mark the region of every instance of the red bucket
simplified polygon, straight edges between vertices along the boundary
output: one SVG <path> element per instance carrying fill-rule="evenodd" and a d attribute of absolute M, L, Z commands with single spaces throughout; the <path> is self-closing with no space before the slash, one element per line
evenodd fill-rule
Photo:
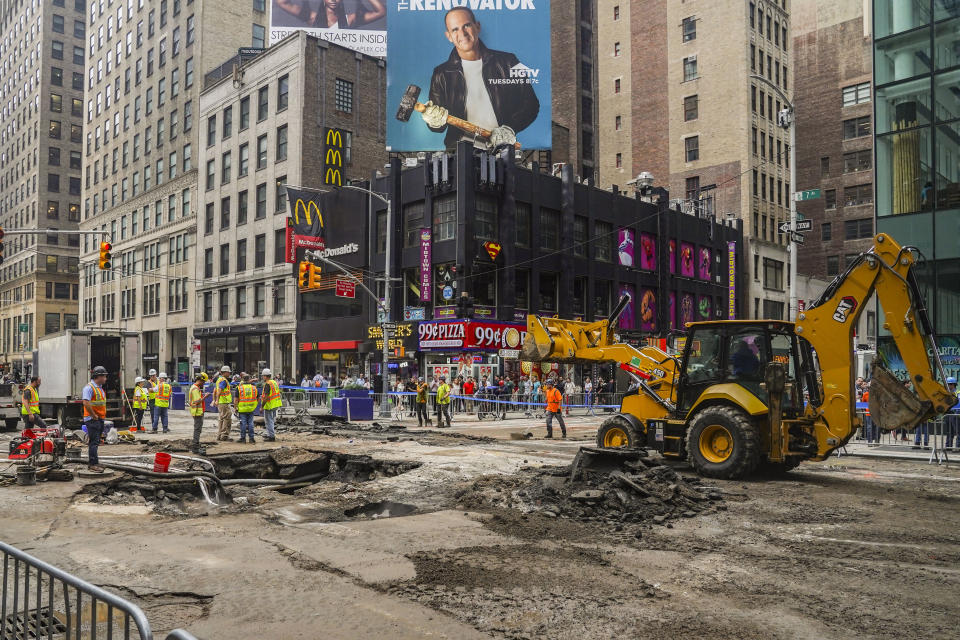
<path fill-rule="evenodd" d="M 153 471 L 157 473 L 168 473 L 171 458 L 170 454 L 161 452 L 155 453 L 155 459 Z"/>

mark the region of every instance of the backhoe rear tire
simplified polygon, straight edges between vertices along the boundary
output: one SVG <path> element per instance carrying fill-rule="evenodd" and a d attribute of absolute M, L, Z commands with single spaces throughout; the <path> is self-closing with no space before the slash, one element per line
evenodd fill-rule
<path fill-rule="evenodd" d="M 733 479 L 742 478 L 755 471 L 760 459 L 760 440 L 757 428 L 742 410 L 727 406 L 708 406 L 695 415 L 690 424 L 687 435 L 687 445 L 688 459 L 699 474 L 707 477 L 723 479 Z"/>
<path fill-rule="evenodd" d="M 619 415 L 615 415 L 605 420 L 601 425 L 597 434 L 597 446 L 601 448 L 639 448 L 645 444 L 645 440 L 641 440 L 642 436 L 627 419 Z"/>

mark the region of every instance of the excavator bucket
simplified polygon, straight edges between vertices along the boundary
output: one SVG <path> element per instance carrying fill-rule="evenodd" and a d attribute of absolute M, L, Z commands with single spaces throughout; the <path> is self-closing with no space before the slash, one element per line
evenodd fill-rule
<path fill-rule="evenodd" d="M 899 429 L 912 430 L 929 414 L 930 406 L 922 401 L 888 370 L 880 364 L 875 362 L 872 368 L 868 406 L 872 422 L 885 432 Z"/>
<path fill-rule="evenodd" d="M 536 340 L 540 331 L 528 331 L 522 346 L 521 353 L 521 360 L 528 362 L 541 362 L 552 354 L 553 346 L 552 342 L 543 342 L 543 338 L 549 336 L 549 334 L 540 334 L 541 341 Z"/>

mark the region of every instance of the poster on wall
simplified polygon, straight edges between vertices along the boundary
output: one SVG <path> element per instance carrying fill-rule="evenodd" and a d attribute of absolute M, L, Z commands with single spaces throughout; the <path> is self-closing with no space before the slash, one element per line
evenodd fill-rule
<path fill-rule="evenodd" d="M 656 259 L 656 244 L 655 239 L 651 234 L 641 233 L 641 247 L 640 268 L 647 270 L 656 270 L 657 266 Z"/>
<path fill-rule="evenodd" d="M 622 329 L 637 329 L 636 323 L 635 310 L 636 301 L 635 288 L 633 284 L 621 283 L 618 292 L 618 299 L 625 295 L 629 295 L 631 299 L 624 309 L 616 324 Z"/>
<path fill-rule="evenodd" d="M 676 302 L 676 292 L 670 292 L 668 296 L 669 304 L 668 314 L 669 316 L 669 325 L 671 330 L 677 330 Z"/>
<path fill-rule="evenodd" d="M 680 276 L 694 278 L 695 272 L 694 245 L 685 242 L 680 244 Z"/>
<path fill-rule="evenodd" d="M 668 243 L 668 267 L 670 275 L 676 273 L 676 263 L 677 243 L 675 239 L 670 239 Z"/>
<path fill-rule="evenodd" d="M 270 34 L 269 41 L 272 46 L 292 33 L 302 30 L 315 37 L 376 57 L 383 57 L 387 55 L 386 0 L 271 0 Z"/>
<path fill-rule="evenodd" d="M 687 293 L 681 294 L 680 305 L 680 323 L 682 329 L 686 324 L 694 321 L 694 295 Z"/>
<path fill-rule="evenodd" d="M 618 232 L 618 251 L 619 265 L 631 267 L 634 266 L 634 236 L 635 232 L 631 229 L 620 229 Z"/>
<path fill-rule="evenodd" d="M 711 249 L 708 247 L 699 247 L 697 267 L 698 273 L 698 277 L 703 280 L 710 280 L 711 276 Z"/>
<path fill-rule="evenodd" d="M 736 318 L 736 241 L 728 241 L 728 293 L 727 297 L 728 319 L 732 320 Z"/>
<path fill-rule="evenodd" d="M 712 299 L 708 296 L 700 296 L 698 300 L 697 309 L 697 321 L 703 321 L 710 320 L 712 313 Z"/>
<path fill-rule="evenodd" d="M 426 151 L 452 149 L 463 139 L 485 149 L 517 144 L 520 149 L 550 149 L 552 144 L 550 0 L 473 1 L 393 0 L 387 3 L 388 38 L 387 43 L 387 151 Z"/>
<path fill-rule="evenodd" d="M 657 330 L 657 319 L 656 298 L 653 290 L 649 289 L 645 289 L 642 293 L 640 303 L 640 329 L 643 331 L 648 331 L 652 332 Z"/>

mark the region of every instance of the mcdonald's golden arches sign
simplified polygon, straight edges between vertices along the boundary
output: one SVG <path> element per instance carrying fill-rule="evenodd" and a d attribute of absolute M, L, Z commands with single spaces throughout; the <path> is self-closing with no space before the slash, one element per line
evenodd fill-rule
<path fill-rule="evenodd" d="M 323 169 L 323 184 L 328 185 L 341 186 L 343 181 L 343 176 L 345 159 L 344 134 L 340 129 L 328 128 L 325 131 L 324 147 L 323 152 L 324 156 Z"/>

